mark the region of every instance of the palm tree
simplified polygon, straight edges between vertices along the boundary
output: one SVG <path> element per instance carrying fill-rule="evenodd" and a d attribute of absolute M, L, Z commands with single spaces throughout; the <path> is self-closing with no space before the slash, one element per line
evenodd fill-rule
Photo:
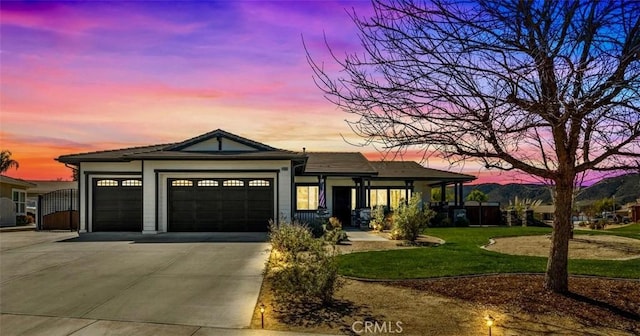
<path fill-rule="evenodd" d="M 11 159 L 11 157 L 12 153 L 10 151 L 6 150 L 2 150 L 0 153 L 0 173 L 4 173 L 11 168 L 19 169 L 19 163 L 15 160 Z"/>

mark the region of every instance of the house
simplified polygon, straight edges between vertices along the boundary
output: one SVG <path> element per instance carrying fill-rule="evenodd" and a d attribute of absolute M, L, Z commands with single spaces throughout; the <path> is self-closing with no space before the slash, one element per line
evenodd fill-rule
<path fill-rule="evenodd" d="M 60 156 L 57 160 L 63 163 L 76 166 L 79 172 L 80 231 L 138 231 L 145 233 L 196 231 L 267 231 L 269 219 L 283 220 L 308 216 L 323 208 L 349 225 L 354 211 L 380 205 L 395 207 L 414 192 L 422 192 L 423 201 L 429 202 L 430 188 L 454 185 L 457 197 L 454 206 L 462 206 L 462 184 L 474 180 L 473 176 L 425 168 L 414 162 L 371 162 L 358 152 L 297 152 L 279 149 L 221 130 L 216 130 L 181 142 Z"/>
<path fill-rule="evenodd" d="M 0 175 L 0 226 L 16 226 L 16 216 L 27 216 L 27 205 L 26 201 L 27 197 L 27 190 L 35 186 L 34 184 L 23 180 L 9 177 L 4 175 Z"/>

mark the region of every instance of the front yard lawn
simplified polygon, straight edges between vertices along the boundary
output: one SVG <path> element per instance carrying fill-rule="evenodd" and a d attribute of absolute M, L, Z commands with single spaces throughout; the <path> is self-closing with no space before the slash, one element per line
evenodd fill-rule
<path fill-rule="evenodd" d="M 430 247 L 400 250 L 353 253 L 339 256 L 340 273 L 347 276 L 375 279 L 410 279 L 479 274 L 502 273 L 543 273 L 548 258 L 510 255 L 484 250 L 479 247 L 488 244 L 490 238 L 499 237 L 551 234 L 551 228 L 527 227 L 495 227 L 491 228 L 428 228 L 424 234 L 444 239 L 446 243 L 438 247 Z M 640 258 L 622 261 L 574 259 L 569 261 L 569 273 L 576 275 L 590 275 L 636 279 L 640 278 Z M 608 234 L 633 237 L 639 226 L 638 224 L 614 230 L 592 232 L 595 234 Z"/>

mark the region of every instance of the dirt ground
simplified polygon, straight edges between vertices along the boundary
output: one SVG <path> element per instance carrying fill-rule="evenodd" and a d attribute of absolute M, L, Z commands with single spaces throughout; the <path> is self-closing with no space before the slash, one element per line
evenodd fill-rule
<path fill-rule="evenodd" d="M 366 322 L 378 330 L 378 334 L 429 335 L 488 335 L 485 319 L 489 315 L 495 319 L 492 336 L 553 335 L 640 335 L 640 285 L 640 281 L 616 280 L 577 277 L 570 280 L 570 295 L 550 294 L 542 288 L 543 277 L 536 275 L 496 275 L 425 280 L 409 280 L 390 283 L 360 281 L 343 279 L 334 303 L 330 306 L 308 304 L 304 305 L 276 301 L 271 292 L 271 284 L 265 278 L 251 327 L 257 329 L 261 328 L 260 304 L 265 304 L 264 329 L 354 335 L 373 334 L 362 332 Z M 408 248 L 393 241 L 383 242 L 353 242 L 338 247 L 342 253 L 369 250 Z M 424 243 L 443 243 L 435 237 L 422 237 Z"/>
<path fill-rule="evenodd" d="M 574 259 L 622 260 L 636 258 L 640 258 L 640 240 L 618 236 L 602 235 L 592 235 L 576 234 L 569 244 L 569 258 Z M 543 235 L 539 236 L 528 236 L 496 238 L 493 244 L 486 246 L 486 249 L 507 254 L 511 254 L 533 256 L 547 256 L 551 244 L 550 235 Z"/>

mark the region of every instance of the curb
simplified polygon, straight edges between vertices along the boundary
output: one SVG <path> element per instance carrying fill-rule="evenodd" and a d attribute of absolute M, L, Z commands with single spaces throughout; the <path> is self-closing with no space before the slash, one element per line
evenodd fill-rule
<path fill-rule="evenodd" d="M 384 283 L 410 281 L 434 281 L 439 280 L 460 279 L 486 277 L 494 277 L 515 275 L 524 276 L 544 276 L 546 273 L 487 273 L 483 274 L 473 274 L 453 276 L 448 276 L 425 278 L 394 279 L 379 279 L 363 278 L 348 276 L 340 276 L 346 279 L 357 281 L 373 283 Z M 611 280 L 626 281 L 640 282 L 640 279 L 628 278 L 607 277 L 591 275 L 569 275 L 569 278 L 585 278 Z"/>

